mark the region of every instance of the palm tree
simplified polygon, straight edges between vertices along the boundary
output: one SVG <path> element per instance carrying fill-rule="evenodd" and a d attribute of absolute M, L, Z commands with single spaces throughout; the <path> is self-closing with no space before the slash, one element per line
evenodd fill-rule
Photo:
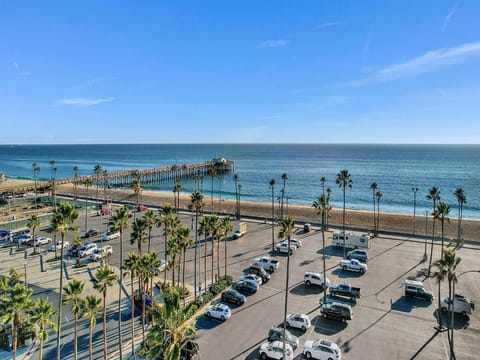
<path fill-rule="evenodd" d="M 281 227 L 278 236 L 281 239 L 287 238 L 288 242 L 287 262 L 286 276 L 285 297 L 284 311 L 283 334 L 283 345 L 284 359 L 285 357 L 285 350 L 286 348 L 285 343 L 286 321 L 288 305 L 289 280 L 290 262 L 290 255 L 291 237 L 294 231 L 294 222 L 292 218 L 288 215 L 281 219 L 280 224 Z"/>
<path fill-rule="evenodd" d="M 85 207 L 85 232 L 89 231 L 88 230 L 88 202 L 89 192 L 89 188 L 92 184 L 91 179 L 89 178 L 87 178 L 84 184 L 86 188 Z"/>
<path fill-rule="evenodd" d="M 214 214 L 214 200 L 213 196 L 214 186 L 214 177 L 216 177 L 217 173 L 217 169 L 215 165 L 211 165 L 208 170 L 208 174 L 211 178 L 211 214 Z"/>
<path fill-rule="evenodd" d="M 234 182 L 235 192 L 236 205 L 235 212 L 235 217 L 238 221 L 239 217 L 239 210 L 238 212 L 239 204 L 239 195 L 238 186 L 239 178 L 237 174 L 234 174 L 233 178 Z"/>
<path fill-rule="evenodd" d="M 326 191 L 327 195 L 327 199 L 328 209 L 326 218 L 326 222 L 325 229 L 328 229 L 329 225 L 329 212 L 332 208 L 332 206 L 330 206 L 330 196 L 332 192 L 332 189 L 329 187 L 327 187 Z"/>
<path fill-rule="evenodd" d="M 35 161 L 32 165 L 34 173 L 34 178 L 35 196 L 34 202 L 35 206 L 35 210 L 37 207 L 37 188 L 38 174 L 40 170 L 40 167 Z"/>
<path fill-rule="evenodd" d="M 325 242 L 325 226 L 326 218 L 328 217 L 328 213 L 331 208 L 329 204 L 329 198 L 323 194 L 318 197 L 318 199 L 314 201 L 312 205 L 316 210 L 316 215 L 321 215 L 322 227 L 321 226 L 322 234 L 322 248 L 323 246 L 322 255 L 323 260 L 324 292 L 324 297 L 323 302 L 325 305 L 326 301 L 326 265 Z"/>
<path fill-rule="evenodd" d="M 275 251 L 274 229 L 275 222 L 275 218 L 274 199 L 274 193 L 275 179 L 272 178 L 269 183 L 269 186 L 271 190 L 271 196 L 272 218 L 271 222 L 272 228 L 271 227 L 272 233 L 272 251 Z"/>
<path fill-rule="evenodd" d="M 323 176 L 320 178 L 320 182 L 322 187 L 322 194 L 325 195 L 325 186 L 326 178 L 327 177 Z"/>
<path fill-rule="evenodd" d="M 35 229 L 40 226 L 40 221 L 37 215 L 31 215 L 28 219 L 27 223 L 27 227 L 32 230 L 32 235 L 33 239 L 35 239 Z M 37 252 L 37 250 L 36 241 L 34 240 L 34 252 L 32 253 L 36 254 Z"/>
<path fill-rule="evenodd" d="M 194 244 L 190 236 L 190 229 L 186 226 L 181 226 L 177 233 L 177 236 L 180 248 L 182 252 L 182 290 L 183 306 L 185 306 L 185 300 L 186 296 L 185 287 L 185 277 L 186 255 L 186 249 Z"/>
<path fill-rule="evenodd" d="M 228 232 L 232 231 L 233 229 L 229 216 L 225 216 L 220 219 L 220 220 L 222 235 L 224 239 L 224 275 L 226 278 L 227 274 L 227 245 L 228 241 L 227 240 L 228 236 Z"/>
<path fill-rule="evenodd" d="M 375 237 L 377 234 L 376 223 L 377 225 L 376 218 L 376 197 L 375 195 L 378 188 L 378 186 L 376 182 L 372 182 L 370 186 L 371 191 L 372 189 L 373 201 L 373 226 L 374 224 L 373 233 Z"/>
<path fill-rule="evenodd" d="M 467 199 L 465 194 L 462 188 L 455 188 L 457 189 L 453 192 L 457 200 L 458 210 L 458 217 L 457 238 L 457 244 L 460 245 L 461 233 L 461 226 L 463 214 L 463 205 L 467 203 Z"/>
<path fill-rule="evenodd" d="M 134 298 L 134 280 L 138 273 L 139 264 L 140 258 L 138 254 L 132 252 L 129 253 L 127 258 L 124 262 L 123 269 L 127 271 L 130 275 L 130 283 L 131 295 L 130 293 L 131 301 L 131 327 L 132 355 L 135 355 L 135 347 L 134 324 L 134 313 L 135 309 Z"/>
<path fill-rule="evenodd" d="M 433 209 L 432 216 L 435 211 L 436 205 L 436 201 L 441 199 L 440 198 L 440 192 L 438 188 L 434 186 L 433 186 L 429 189 L 429 193 L 425 196 L 427 200 L 431 200 L 433 203 Z M 430 276 L 433 254 L 433 247 L 435 235 L 435 218 L 433 218 L 433 225 L 432 236 L 430 254 L 430 258 L 429 263 L 428 272 L 427 276 Z"/>
<path fill-rule="evenodd" d="M 125 206 L 121 206 L 116 210 L 112 216 L 110 225 L 110 230 L 115 231 L 119 231 L 120 235 L 120 264 L 123 264 L 123 242 L 124 230 L 130 228 L 130 220 L 132 216 L 127 210 Z M 121 360 L 123 356 L 122 339 L 122 324 L 121 315 L 122 311 L 121 307 L 122 301 L 123 271 L 120 271 L 120 275 L 118 293 L 118 307 L 117 311 L 119 315 L 118 326 L 119 350 L 119 357 Z"/>
<path fill-rule="evenodd" d="M 444 225 L 445 221 L 449 222 L 450 220 L 448 217 L 450 210 L 451 207 L 444 202 L 440 201 L 432 215 L 433 215 L 434 219 L 439 220 L 440 220 L 441 224 L 441 232 L 442 236 L 441 249 L 441 255 L 443 259 L 444 251 Z"/>
<path fill-rule="evenodd" d="M 93 353 L 92 349 L 93 337 L 93 330 L 96 324 L 96 319 L 100 314 L 99 310 L 102 300 L 94 295 L 88 295 L 82 303 L 81 308 L 81 317 L 87 317 L 89 321 L 89 360 L 93 360 Z"/>
<path fill-rule="evenodd" d="M 73 184 L 74 190 L 74 199 L 77 200 L 77 198 L 78 192 L 77 194 L 78 186 L 78 176 L 79 178 L 78 171 L 79 170 L 78 166 L 75 165 L 73 168 L 74 172 L 74 180 Z"/>
<path fill-rule="evenodd" d="M 377 202 L 377 213 L 376 222 L 377 220 L 376 229 L 376 233 L 378 236 L 379 228 L 379 217 L 380 211 L 379 213 L 380 199 L 381 199 L 383 195 L 382 192 L 378 191 L 375 194 L 375 195 Z"/>
<path fill-rule="evenodd" d="M 94 166 L 95 181 L 96 187 L 96 194 L 95 196 L 98 201 L 98 192 L 100 184 L 100 176 L 102 172 L 102 168 L 101 165 L 98 164 Z"/>
<path fill-rule="evenodd" d="M 284 202 L 285 189 L 286 185 L 286 180 L 288 179 L 288 175 L 287 173 L 283 173 L 281 176 L 281 177 L 283 181 L 283 186 L 281 192 L 281 211 L 280 218 L 283 219 L 283 214 L 284 214 L 283 210 Z"/>
<path fill-rule="evenodd" d="M 82 295 L 85 283 L 81 281 L 74 278 L 69 281 L 68 285 L 63 288 L 64 296 L 63 300 L 63 304 L 71 303 L 71 311 L 74 316 L 74 360 L 77 360 L 77 351 L 78 329 L 78 319 L 81 313 L 81 307 L 83 300 Z"/>
<path fill-rule="evenodd" d="M 168 237 L 171 233 L 171 224 L 173 221 L 175 210 L 170 203 L 165 203 L 162 207 L 160 211 L 159 223 L 164 229 L 164 254 L 165 260 L 167 260 L 168 250 Z M 164 273 L 164 283 L 166 283 L 166 270 Z"/>
<path fill-rule="evenodd" d="M 94 285 L 94 289 L 101 293 L 103 297 L 103 342 L 104 356 L 104 360 L 107 360 L 108 349 L 107 348 L 107 332 L 106 328 L 107 298 L 107 291 L 109 287 L 113 286 L 114 282 L 118 279 L 117 275 L 111 270 L 109 266 L 105 265 L 102 267 L 98 268 L 94 279 L 93 278 Z M 119 318 L 121 315 L 119 312 Z"/>
<path fill-rule="evenodd" d="M 198 231 L 199 234 L 203 234 L 204 236 L 204 277 L 205 289 L 207 286 L 207 240 L 211 231 L 211 227 L 210 226 L 211 222 L 209 216 L 204 216 L 200 221 L 200 227 Z"/>
<path fill-rule="evenodd" d="M 56 323 L 51 320 L 54 317 L 55 313 L 52 309 L 52 305 L 48 299 L 39 298 L 33 305 L 33 309 L 30 313 L 30 321 L 38 326 L 39 348 L 39 359 L 42 360 L 43 358 L 43 345 L 48 339 L 48 327 L 52 328 L 55 332 L 56 328 Z"/>
<path fill-rule="evenodd" d="M 350 175 L 348 171 L 349 170 L 345 169 L 340 171 L 337 175 L 336 182 L 337 185 L 342 188 L 343 192 L 343 215 L 342 219 L 343 219 L 342 223 L 343 237 L 343 256 L 344 260 L 346 258 L 345 237 L 345 215 L 346 193 L 346 188 L 352 188 L 353 181 L 351 179 L 351 173 Z"/>
<path fill-rule="evenodd" d="M 153 228 L 159 226 L 159 219 L 152 210 L 147 210 L 144 215 L 143 218 L 146 228 L 148 231 L 148 243 L 147 252 L 150 252 L 151 248 L 151 233 Z"/>
<path fill-rule="evenodd" d="M 181 178 L 179 177 L 177 177 L 175 181 L 174 192 L 174 193 L 176 196 L 176 201 L 175 199 L 176 207 L 176 212 L 178 215 L 180 204 L 180 195 L 182 187 L 181 184 Z"/>
<path fill-rule="evenodd" d="M 146 243 L 147 241 L 147 231 L 146 224 L 143 218 L 136 218 L 133 223 L 130 244 L 134 244 L 135 242 L 137 245 L 137 249 L 139 256 L 142 256 L 142 243 Z"/>
<path fill-rule="evenodd" d="M 211 256 L 211 284 L 215 283 L 214 282 L 214 270 L 215 248 L 214 243 L 219 231 L 219 220 L 218 216 L 214 215 L 213 215 L 209 217 L 210 224 L 209 224 L 212 236 L 211 237 L 211 251 L 212 249 Z"/>
<path fill-rule="evenodd" d="M 73 225 L 78 217 L 78 213 L 75 209 L 73 205 L 65 202 L 61 202 L 59 207 L 54 210 L 52 222 L 52 228 L 57 227 L 61 235 L 60 260 L 61 263 L 59 269 L 59 292 L 58 307 L 57 330 L 57 341 L 56 343 L 57 359 L 60 359 L 60 345 L 61 331 L 62 309 L 63 272 L 64 245 L 66 240 L 66 236 L 69 231 L 75 231 L 78 229 Z"/>
<path fill-rule="evenodd" d="M 454 303 L 452 300 L 455 294 L 455 285 L 458 281 L 456 273 L 456 269 L 462 258 L 456 256 L 455 248 L 450 247 L 443 249 L 443 258 L 435 261 L 434 265 L 439 270 L 433 275 L 438 281 L 442 281 L 446 278 L 448 282 L 449 295 L 448 310 L 450 316 L 448 321 L 450 350 L 450 359 L 455 359 L 454 350 L 454 343 L 453 339 L 454 333 L 454 310 L 452 307 Z M 440 313 L 440 304 L 438 310 Z"/>
<path fill-rule="evenodd" d="M 198 233 L 198 218 L 200 214 L 203 210 L 203 196 L 197 189 L 191 194 L 190 203 L 188 208 L 195 211 L 195 233 L 194 266 L 194 297 L 196 300 L 197 284 L 197 260 L 198 256 L 197 255 Z"/>

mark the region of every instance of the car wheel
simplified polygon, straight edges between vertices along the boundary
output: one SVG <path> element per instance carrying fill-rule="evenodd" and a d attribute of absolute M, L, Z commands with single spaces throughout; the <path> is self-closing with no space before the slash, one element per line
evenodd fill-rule
<path fill-rule="evenodd" d="M 305 325 L 304 324 L 301 328 L 302 331 L 305 332 L 306 332 L 307 329 Z"/>
<path fill-rule="evenodd" d="M 468 316 L 467 315 L 466 311 L 462 311 L 461 315 L 462 313 L 462 316 L 466 317 L 464 316 Z"/>
<path fill-rule="evenodd" d="M 346 318 L 344 317 L 342 317 L 341 320 L 342 323 L 346 323 Z"/>
<path fill-rule="evenodd" d="M 305 357 L 308 359 L 311 359 L 312 357 L 311 353 L 308 351 L 305 353 Z"/>
<path fill-rule="evenodd" d="M 220 319 L 221 319 L 222 322 L 226 320 L 225 316 L 222 315 Z"/>
<path fill-rule="evenodd" d="M 274 270 L 273 266 L 271 266 L 270 269 L 271 272 L 275 271 Z"/>
<path fill-rule="evenodd" d="M 332 358 L 328 358 L 328 360 L 334 360 Z"/>
<path fill-rule="evenodd" d="M 364 272 L 364 269 L 360 269 L 360 273 L 363 274 L 364 274 L 365 270 Z"/>
<path fill-rule="evenodd" d="M 306 282 L 307 287 L 308 286 L 312 285 L 311 284 L 311 283 L 308 279 Z"/>
<path fill-rule="evenodd" d="M 322 314 L 323 318 L 327 319 L 325 318 L 327 318 L 327 314 L 325 313 Z"/>
<path fill-rule="evenodd" d="M 442 307 L 441 310 L 442 312 L 446 312 L 447 310 L 447 308 L 446 307 Z"/>
<path fill-rule="evenodd" d="M 348 267 L 344 266 L 343 265 L 342 270 L 346 270 L 347 268 Z"/>
<path fill-rule="evenodd" d="M 265 360 L 266 359 L 268 358 L 266 354 L 267 353 L 261 353 L 261 358 Z"/>
<path fill-rule="evenodd" d="M 210 318 L 211 316 L 210 312 L 208 312 L 207 311 L 206 316 Z"/>

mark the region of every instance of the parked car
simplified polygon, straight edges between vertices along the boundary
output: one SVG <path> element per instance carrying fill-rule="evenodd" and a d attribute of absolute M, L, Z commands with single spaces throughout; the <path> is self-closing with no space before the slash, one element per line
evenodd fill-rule
<path fill-rule="evenodd" d="M 258 289 L 258 285 L 255 285 L 254 283 L 246 281 L 239 281 L 232 285 L 232 289 L 236 290 L 240 292 L 244 292 L 252 294 L 256 292 Z"/>
<path fill-rule="evenodd" d="M 261 344 L 259 351 L 261 359 L 284 359 L 283 354 L 283 341 L 273 341 L 271 342 L 265 342 Z M 287 342 L 285 345 L 285 360 L 293 360 L 293 350 L 291 346 Z"/>
<path fill-rule="evenodd" d="M 115 239 L 120 237 L 120 232 L 116 231 L 112 232 L 106 232 L 102 237 L 102 241 L 107 241 Z"/>
<path fill-rule="evenodd" d="M 433 301 L 434 297 L 432 292 L 428 290 L 425 289 L 423 283 L 419 281 L 416 281 L 407 279 L 400 285 L 404 287 L 405 295 L 406 297 L 413 298 L 420 298 L 429 301 Z"/>
<path fill-rule="evenodd" d="M 337 285 L 330 285 L 329 289 L 331 297 L 332 296 L 343 296 L 348 297 L 352 300 L 356 300 L 355 299 L 360 297 L 361 291 L 362 290 L 358 287 L 354 287 L 349 283 L 342 282 Z"/>
<path fill-rule="evenodd" d="M 143 212 L 147 210 L 147 206 L 143 205 L 139 205 L 137 209 L 139 212 Z"/>
<path fill-rule="evenodd" d="M 273 341 L 283 341 L 283 337 L 284 331 L 283 327 L 273 327 L 269 330 L 268 337 L 268 341 L 272 342 Z M 299 339 L 295 336 L 290 333 L 290 331 L 286 330 L 285 331 L 285 340 L 294 350 L 298 347 L 299 343 Z"/>
<path fill-rule="evenodd" d="M 455 294 L 453 300 L 453 304 L 450 298 L 441 298 L 441 309 L 444 313 L 449 310 L 449 303 L 450 305 L 450 310 L 452 310 L 452 305 L 454 313 L 459 313 L 465 316 L 472 313 L 475 308 L 475 303 L 469 299 L 459 294 Z"/>
<path fill-rule="evenodd" d="M 99 215 L 105 216 L 107 215 L 111 215 L 111 209 L 109 208 L 104 208 L 106 209 L 101 209 L 99 213 Z"/>
<path fill-rule="evenodd" d="M 93 261 L 99 261 L 108 256 L 112 255 L 113 252 L 112 247 L 111 245 L 105 245 L 104 247 L 98 248 L 91 253 L 90 255 L 90 259 Z"/>
<path fill-rule="evenodd" d="M 341 360 L 341 351 L 338 345 L 328 340 L 322 339 L 317 340 L 309 340 L 304 343 L 303 355 L 308 359 L 329 360 Z"/>
<path fill-rule="evenodd" d="M 10 235 L 10 231 L 8 230 L 0 230 L 0 238 L 9 237 Z"/>
<path fill-rule="evenodd" d="M 296 252 L 297 248 L 297 246 L 292 243 L 290 243 L 290 247 L 288 243 L 289 242 L 284 241 L 283 242 L 276 244 L 275 248 L 276 250 L 277 251 L 281 253 L 287 253 L 292 254 Z"/>
<path fill-rule="evenodd" d="M 355 249 L 350 251 L 346 254 L 348 260 L 355 259 L 365 263 L 368 261 L 368 252 L 365 250 L 359 249 Z"/>
<path fill-rule="evenodd" d="M 302 241 L 298 239 L 295 238 L 290 240 L 291 244 L 295 245 L 298 249 L 299 248 L 302 246 Z M 286 240 L 285 240 L 286 242 L 288 241 Z"/>
<path fill-rule="evenodd" d="M 91 229 L 87 231 L 84 236 L 85 238 L 89 238 L 95 236 L 99 235 L 98 234 L 98 230 L 96 229 Z"/>
<path fill-rule="evenodd" d="M 311 224 L 309 223 L 305 223 L 303 227 L 303 230 L 305 233 L 310 232 L 311 228 Z"/>
<path fill-rule="evenodd" d="M 279 261 L 274 259 L 269 256 L 261 256 L 263 257 L 255 258 L 253 260 L 253 265 L 261 266 L 262 267 L 266 270 L 273 272 L 279 268 Z"/>
<path fill-rule="evenodd" d="M 206 312 L 205 310 L 205 315 L 210 318 L 214 318 L 223 321 L 227 320 L 231 315 L 231 311 L 229 307 L 227 305 L 220 303 L 216 303 L 218 304 L 213 304 L 207 307 Z"/>
<path fill-rule="evenodd" d="M 262 285 L 263 281 L 261 277 L 257 275 L 253 274 L 248 274 L 240 276 L 240 280 L 244 281 L 248 281 L 253 283 L 258 286 Z"/>
<path fill-rule="evenodd" d="M 154 268 L 154 273 L 156 276 L 161 272 L 165 271 L 166 269 L 166 261 L 162 259 L 159 261 L 159 265 Z"/>
<path fill-rule="evenodd" d="M 32 235 L 28 234 L 24 234 L 17 237 L 16 240 L 20 245 L 24 244 L 28 244 L 29 242 L 33 240 L 33 239 Z"/>
<path fill-rule="evenodd" d="M 228 302 L 233 303 L 239 305 L 243 305 L 246 301 L 246 297 L 234 289 L 230 289 L 232 290 L 226 290 L 222 292 L 221 296 L 221 300 L 224 302 Z"/>
<path fill-rule="evenodd" d="M 35 246 L 39 246 L 48 244 L 53 241 L 52 240 L 50 237 L 37 236 L 34 241 L 33 244 Z"/>
<path fill-rule="evenodd" d="M 324 277 L 320 273 L 306 272 L 304 276 L 304 282 L 307 286 L 316 285 L 326 289 L 328 289 L 330 285 L 330 281 L 327 277 L 326 280 L 326 286 L 324 286 Z"/>
<path fill-rule="evenodd" d="M 309 317 L 305 314 L 298 313 L 296 314 L 291 314 L 287 315 L 286 322 L 287 327 L 292 327 L 300 329 L 305 332 L 311 325 L 311 322 Z"/>
<path fill-rule="evenodd" d="M 84 244 L 80 249 L 78 253 L 78 256 L 82 258 L 88 256 L 94 252 L 97 248 L 97 246 L 96 244 L 88 243 L 86 244 Z"/>
<path fill-rule="evenodd" d="M 354 259 L 350 260 L 341 260 L 340 265 L 340 267 L 343 269 L 341 270 L 357 271 L 361 273 L 362 274 L 363 274 L 368 271 L 366 270 L 368 269 L 366 264 L 362 263 L 358 260 Z"/>
<path fill-rule="evenodd" d="M 263 283 L 268 282 L 266 281 L 270 280 L 271 275 L 268 273 L 266 271 L 262 266 L 256 265 L 251 265 L 248 270 L 248 271 L 250 274 L 254 274 L 262 278 Z"/>
<path fill-rule="evenodd" d="M 327 303 L 321 306 L 321 313 L 324 318 L 331 318 L 344 323 L 348 320 L 351 320 L 353 315 L 352 309 L 349 305 L 337 302 Z"/>
<path fill-rule="evenodd" d="M 69 247 L 69 245 L 70 245 L 68 241 L 63 242 L 60 240 L 61 241 L 56 241 L 58 242 L 50 247 L 50 251 L 61 250 L 62 248 L 63 247 L 64 249 Z M 63 246 L 62 245 L 63 243 Z"/>
<path fill-rule="evenodd" d="M 68 250 L 68 256 L 73 257 L 77 257 L 80 249 L 82 248 L 82 246 L 74 245 L 72 245 Z"/>

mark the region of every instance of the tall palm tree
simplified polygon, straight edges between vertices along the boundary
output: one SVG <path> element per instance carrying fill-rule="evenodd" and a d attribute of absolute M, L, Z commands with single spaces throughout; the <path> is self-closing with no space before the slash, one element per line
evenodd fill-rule
<path fill-rule="evenodd" d="M 228 215 L 221 218 L 220 221 L 222 233 L 222 237 L 224 238 L 224 275 L 226 278 L 227 274 L 227 243 L 228 233 L 232 231 L 233 230 L 233 226 L 232 226 L 230 217 Z"/>
<path fill-rule="evenodd" d="M 127 210 L 125 206 L 121 206 L 116 210 L 112 216 L 110 229 L 113 231 L 119 231 L 120 235 L 120 264 L 123 264 L 123 246 L 124 230 L 130 228 L 130 220 L 132 216 Z M 123 358 L 122 337 L 122 318 L 121 316 L 122 310 L 121 306 L 122 302 L 123 271 L 120 271 L 119 285 L 118 290 L 118 307 L 117 311 L 119 315 L 118 326 L 119 350 L 119 359 L 121 360 Z"/>
<path fill-rule="evenodd" d="M 441 257 L 443 258 L 444 253 L 443 248 L 444 250 L 444 227 L 445 221 L 449 222 L 450 220 L 448 217 L 450 210 L 451 207 L 441 200 L 437 205 L 433 214 L 434 219 L 439 220 L 440 220 L 441 226 Z"/>
<path fill-rule="evenodd" d="M 88 205 L 89 189 L 92 184 L 92 182 L 90 178 L 87 178 L 84 183 L 84 184 L 86 188 L 85 207 L 85 232 L 89 231 L 88 230 Z"/>
<path fill-rule="evenodd" d="M 151 248 L 151 233 L 153 228 L 159 226 L 159 219 L 152 210 L 147 210 L 144 215 L 143 218 L 148 234 L 148 241 L 147 252 L 150 252 Z"/>
<path fill-rule="evenodd" d="M 79 169 L 77 165 L 76 164 L 73 168 L 74 172 L 74 180 L 73 185 L 74 195 L 74 199 L 77 200 L 78 192 L 78 178 L 79 176 L 78 171 Z"/>
<path fill-rule="evenodd" d="M 199 234 L 203 234 L 204 236 L 204 279 L 205 289 L 207 286 L 207 240 L 211 231 L 210 225 L 211 223 L 209 216 L 204 216 L 200 221 L 200 227 L 198 231 Z"/>
<path fill-rule="evenodd" d="M 447 279 L 448 283 L 449 296 L 448 299 L 453 299 L 455 292 L 455 285 L 458 281 L 456 273 L 456 269 L 462 258 L 456 256 L 455 249 L 451 247 L 443 249 L 443 257 L 435 261 L 434 265 L 438 270 L 434 273 L 434 277 L 439 281 Z M 450 359 L 455 359 L 454 350 L 454 342 L 453 338 L 454 330 L 454 310 L 452 307 L 454 303 L 453 301 L 448 301 L 448 312 L 450 316 L 448 319 L 449 336 L 450 350 Z M 440 313 L 440 304 L 438 310 Z"/>
<path fill-rule="evenodd" d="M 138 254 L 130 252 L 124 262 L 123 269 L 127 271 L 130 275 L 130 286 L 131 292 L 130 290 L 131 304 L 131 337 L 132 355 L 135 356 L 135 348 L 134 315 L 135 308 L 134 299 L 134 280 L 138 273 L 139 264 L 140 258 Z"/>
<path fill-rule="evenodd" d="M 209 217 L 210 223 L 211 235 L 212 233 L 211 240 L 211 251 L 212 249 L 211 256 L 211 284 L 215 283 L 214 282 L 214 270 L 215 248 L 215 239 L 216 239 L 220 229 L 219 224 L 219 220 L 218 216 L 214 215 L 213 215 Z"/>
<path fill-rule="evenodd" d="M 432 201 L 433 203 L 433 208 L 432 215 L 435 210 L 436 206 L 436 202 L 440 200 L 440 191 L 437 187 L 433 186 L 429 189 L 428 195 L 427 193 L 426 198 L 426 199 Z M 433 253 L 433 247 L 435 235 L 435 218 L 433 218 L 433 225 L 432 236 L 430 254 L 430 258 L 429 262 L 428 273 L 427 275 L 430 276 L 432 263 Z"/>
<path fill-rule="evenodd" d="M 181 226 L 177 233 L 180 248 L 182 252 L 182 292 L 183 304 L 185 307 L 185 300 L 186 296 L 185 289 L 185 278 L 186 256 L 186 252 L 187 248 L 193 245 L 193 242 L 190 236 L 190 229 L 186 226 Z"/>
<path fill-rule="evenodd" d="M 71 304 L 71 311 L 74 316 L 74 360 L 77 360 L 77 351 L 78 329 L 78 319 L 81 313 L 81 305 L 84 300 L 82 296 L 85 283 L 81 281 L 74 278 L 69 281 L 67 286 L 63 287 L 63 291 L 64 295 L 63 300 L 63 304 Z"/>
<path fill-rule="evenodd" d="M 31 215 L 28 219 L 27 223 L 27 227 L 32 230 L 32 236 L 34 240 L 35 238 L 35 232 L 36 228 L 40 226 L 40 221 L 37 215 Z M 35 239 L 34 241 L 34 254 L 38 253 L 37 252 L 37 247 Z"/>
<path fill-rule="evenodd" d="M 272 178 L 269 183 L 269 186 L 271 190 L 271 203 L 272 217 L 271 221 L 272 241 L 272 251 L 275 251 L 275 245 L 274 232 L 275 218 L 274 199 L 274 194 L 275 180 L 276 179 Z"/>
<path fill-rule="evenodd" d="M 280 218 L 283 219 L 283 218 L 284 210 L 283 212 L 284 206 L 284 199 L 286 184 L 286 180 L 288 179 L 288 175 L 287 173 L 283 173 L 281 176 L 281 177 L 283 181 L 283 186 L 281 192 L 281 211 Z"/>
<path fill-rule="evenodd" d="M 137 249 L 139 256 L 142 256 L 142 243 L 146 243 L 147 241 L 147 230 L 145 220 L 142 218 L 136 218 L 133 223 L 131 236 L 130 243 L 133 244 L 137 243 Z"/>
<path fill-rule="evenodd" d="M 165 203 L 160 210 L 159 223 L 164 229 L 164 254 L 165 260 L 167 260 L 168 250 L 168 236 L 171 235 L 171 225 L 173 221 L 175 214 L 175 210 L 170 203 Z M 166 270 L 164 273 L 164 284 L 166 281 Z"/>
<path fill-rule="evenodd" d="M 238 186 L 239 178 L 238 174 L 234 174 L 233 178 L 234 182 L 235 192 L 235 198 L 236 200 L 235 205 L 236 203 L 235 212 L 235 217 L 238 221 L 239 217 L 239 213 L 238 209 L 239 205 L 239 195 Z"/>
<path fill-rule="evenodd" d="M 176 195 L 176 212 L 178 215 L 180 204 L 180 195 L 182 187 L 181 182 L 181 178 L 179 177 L 177 177 L 175 181 L 174 192 Z"/>
<path fill-rule="evenodd" d="M 88 318 L 89 324 L 89 360 L 93 360 L 93 351 L 92 347 L 93 339 L 93 330 L 96 325 L 96 320 L 100 313 L 99 311 L 102 300 L 94 295 L 88 295 L 82 303 L 81 308 L 81 317 L 84 317 Z"/>
<path fill-rule="evenodd" d="M 103 170 L 101 165 L 98 164 L 94 166 L 94 170 L 93 170 L 95 177 L 96 191 L 95 195 L 97 201 L 98 199 L 98 192 L 100 184 L 100 175 L 101 175 Z"/>
<path fill-rule="evenodd" d="M 375 237 L 377 234 L 376 223 L 377 225 L 376 218 L 376 192 L 378 188 L 378 186 L 376 182 L 372 182 L 370 186 L 371 191 L 372 189 L 373 201 L 373 223 L 374 227 L 373 228 L 373 233 Z"/>
<path fill-rule="evenodd" d="M 176 286 L 175 277 L 175 272 L 177 268 L 178 264 L 177 256 L 180 252 L 181 251 L 179 241 L 176 234 L 172 236 L 171 236 L 169 240 L 168 241 L 168 250 L 169 260 L 167 261 L 168 267 L 168 269 L 172 271 L 172 286 Z"/>
<path fill-rule="evenodd" d="M 467 203 L 467 199 L 465 194 L 462 188 L 456 188 L 454 192 L 455 197 L 456 197 L 458 208 L 458 215 L 457 236 L 457 242 L 458 246 L 460 244 L 461 234 L 461 226 L 463 214 L 463 205 Z"/>
<path fill-rule="evenodd" d="M 197 262 L 198 256 L 197 252 L 198 238 L 198 219 L 200 215 L 203 210 L 203 195 L 196 189 L 191 195 L 190 200 L 189 209 L 195 212 L 195 237 L 194 260 L 194 297 L 196 300 L 197 288 Z"/>
<path fill-rule="evenodd" d="M 211 178 L 211 213 L 213 216 L 214 212 L 214 200 L 213 196 L 214 188 L 214 179 L 217 175 L 217 169 L 215 165 L 211 165 L 208 170 L 208 174 Z"/>
<path fill-rule="evenodd" d="M 288 242 L 288 249 L 290 249 L 291 243 L 291 237 L 294 231 L 294 220 L 288 215 L 281 219 L 280 224 L 280 230 L 278 235 L 279 239 L 287 238 Z M 290 260 L 290 251 L 288 251 L 287 254 L 286 284 L 285 287 L 285 296 L 283 330 L 283 350 L 284 354 L 283 358 L 285 358 L 285 351 L 286 347 L 285 342 L 286 324 L 286 320 L 288 309 L 288 304 L 289 282 Z"/>
<path fill-rule="evenodd" d="M 43 348 L 44 342 L 48 341 L 48 328 L 51 328 L 55 331 L 57 327 L 56 326 L 55 322 L 51 320 L 55 315 L 55 313 L 52 308 L 52 305 L 47 298 L 44 299 L 40 298 L 34 303 L 31 313 L 30 311 L 30 321 L 37 325 L 38 329 L 39 347 L 39 359 L 42 360 L 43 358 Z"/>
<path fill-rule="evenodd" d="M 328 209 L 326 218 L 326 222 L 325 229 L 328 229 L 329 225 L 329 212 L 332 208 L 332 206 L 330 206 L 330 198 L 332 191 L 333 190 L 329 187 L 327 187 L 326 191 L 327 197 Z"/>
<path fill-rule="evenodd" d="M 352 188 L 353 182 L 351 179 L 351 175 L 347 169 L 343 169 L 337 174 L 336 183 L 338 186 L 342 188 L 343 192 L 343 214 L 342 218 L 343 242 L 343 256 L 344 260 L 346 258 L 345 237 L 345 216 L 346 194 L 346 188 Z"/>
<path fill-rule="evenodd" d="M 101 293 L 103 298 L 103 340 L 104 360 L 107 360 L 108 351 L 107 346 L 107 339 L 106 319 L 107 309 L 107 291 L 109 287 L 113 286 L 118 277 L 111 269 L 108 265 L 104 265 L 104 266 L 97 269 L 95 276 L 93 280 L 94 284 L 94 289 Z M 121 315 L 119 312 L 119 318 Z"/>
<path fill-rule="evenodd" d="M 35 161 L 32 165 L 34 173 L 34 178 L 35 196 L 34 202 L 35 206 L 35 210 L 37 207 L 37 188 L 38 174 L 40 170 L 40 167 Z"/>
<path fill-rule="evenodd" d="M 12 286 L 7 288 L 7 295 L 0 298 L 1 321 L 6 325 L 12 324 L 12 346 L 13 350 L 12 359 L 15 360 L 16 356 L 18 333 L 21 318 L 21 314 L 29 311 L 33 305 L 33 301 L 31 298 L 33 291 L 32 289 L 27 289 L 24 284 L 19 282 Z"/>
<path fill-rule="evenodd" d="M 61 202 L 59 207 L 54 210 L 52 222 L 52 228 L 57 227 L 61 235 L 60 259 L 59 276 L 59 292 L 58 307 L 57 330 L 57 340 L 56 345 L 57 359 L 60 359 L 60 345 L 61 331 L 62 309 L 63 272 L 64 246 L 67 233 L 71 231 L 77 231 L 77 228 L 73 225 L 78 217 L 78 213 L 75 209 L 73 205 L 65 202 Z"/>
<path fill-rule="evenodd" d="M 380 211 L 379 213 L 380 207 L 380 201 L 383 195 L 382 192 L 378 191 L 375 194 L 376 199 L 377 203 L 377 213 L 376 222 L 377 220 L 376 229 L 376 233 L 378 236 L 379 228 L 379 221 Z"/>

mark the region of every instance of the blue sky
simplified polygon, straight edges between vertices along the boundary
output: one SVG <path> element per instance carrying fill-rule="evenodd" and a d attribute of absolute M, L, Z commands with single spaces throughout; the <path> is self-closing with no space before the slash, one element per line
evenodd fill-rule
<path fill-rule="evenodd" d="M 0 144 L 113 143 L 480 143 L 480 2 L 436 0 L 266 1 L 0 1 Z"/>

